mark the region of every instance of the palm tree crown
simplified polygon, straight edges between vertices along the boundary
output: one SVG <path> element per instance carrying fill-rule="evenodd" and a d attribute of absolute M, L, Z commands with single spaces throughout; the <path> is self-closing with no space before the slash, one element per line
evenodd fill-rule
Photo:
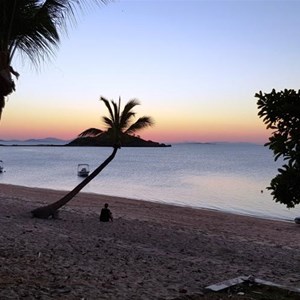
<path fill-rule="evenodd" d="M 138 118 L 133 124 L 132 121 L 136 114 L 133 110 L 135 106 L 140 105 L 139 101 L 136 99 L 131 100 L 125 105 L 123 110 L 121 112 L 121 98 L 119 98 L 118 104 L 114 101 L 109 101 L 102 96 L 99 100 L 103 101 L 109 113 L 109 116 L 103 116 L 102 118 L 106 126 L 106 130 L 103 130 L 95 128 L 91 128 L 86 130 L 79 135 L 81 137 L 94 137 L 102 135 L 107 134 L 111 140 L 113 147 L 121 148 L 123 136 L 127 134 L 132 134 L 137 131 L 153 125 L 154 123 L 153 119 L 149 116 L 145 116 Z"/>

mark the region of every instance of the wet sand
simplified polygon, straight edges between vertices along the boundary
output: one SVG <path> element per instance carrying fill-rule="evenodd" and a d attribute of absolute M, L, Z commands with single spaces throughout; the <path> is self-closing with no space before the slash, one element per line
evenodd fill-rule
<path fill-rule="evenodd" d="M 205 286 L 242 275 L 253 275 L 258 278 L 293 287 L 300 287 L 300 226 L 292 222 L 274 221 L 207 210 L 195 209 L 109 196 L 81 193 L 61 210 L 59 219 L 44 220 L 31 218 L 30 210 L 44 204 L 56 201 L 67 192 L 0 184 L 0 219 L 1 231 L 0 254 L 0 299 L 173 299 L 182 295 L 191 295 L 200 294 Z M 106 223 L 99 223 L 99 212 L 106 201 L 114 214 L 114 222 Z"/>

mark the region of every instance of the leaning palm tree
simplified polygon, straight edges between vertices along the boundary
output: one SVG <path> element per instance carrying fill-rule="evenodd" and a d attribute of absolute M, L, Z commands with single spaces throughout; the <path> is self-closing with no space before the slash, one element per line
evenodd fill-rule
<path fill-rule="evenodd" d="M 140 103 L 135 99 L 131 100 L 127 103 L 122 112 L 120 108 L 121 104 L 121 100 L 119 97 L 119 102 L 117 103 L 113 101 L 110 102 L 101 96 L 100 100 L 103 101 L 109 113 L 109 116 L 104 116 L 103 119 L 106 129 L 102 130 L 94 128 L 87 129 L 78 136 L 81 137 L 97 137 L 101 135 L 105 135 L 110 139 L 113 150 L 110 156 L 101 164 L 87 177 L 71 191 L 59 200 L 49 205 L 38 208 L 31 211 L 33 217 L 44 218 L 54 217 L 59 209 L 70 201 L 113 160 L 118 150 L 122 145 L 122 141 L 128 134 L 132 134 L 139 130 L 153 125 L 153 121 L 151 117 L 145 116 L 138 119 L 132 124 L 132 120 L 135 116 L 133 109 L 136 106 Z"/>
<path fill-rule="evenodd" d="M 18 78 L 19 74 L 12 67 L 12 60 L 17 52 L 28 57 L 35 66 L 38 66 L 40 62 L 54 54 L 54 50 L 58 47 L 60 40 L 61 32 L 65 31 L 69 21 L 75 21 L 75 12 L 76 8 L 80 8 L 84 5 L 93 2 L 104 3 L 109 0 L 1 0 L 0 3 L 0 117 L 5 104 L 5 97 L 12 93 L 15 89 L 15 84 L 12 78 L 12 74 Z"/>

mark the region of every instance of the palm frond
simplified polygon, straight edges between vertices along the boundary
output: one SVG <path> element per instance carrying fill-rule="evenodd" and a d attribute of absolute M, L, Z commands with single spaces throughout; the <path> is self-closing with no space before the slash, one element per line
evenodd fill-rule
<path fill-rule="evenodd" d="M 17 1 L 17 6 L 14 15 L 10 16 L 13 18 L 13 25 L 11 29 L 11 33 L 9 45 L 10 59 L 11 60 L 16 50 L 18 50 L 26 54 L 31 61 L 36 65 L 43 59 L 54 54 L 54 49 L 57 47 L 60 40 L 59 31 L 66 26 L 66 19 L 69 14 L 73 16 L 74 14 L 71 3 L 72 2 L 60 0 L 47 0 L 43 2 L 36 0 L 27 0 L 23 1 Z"/>
<path fill-rule="evenodd" d="M 139 102 L 137 99 L 132 99 L 126 104 L 123 110 L 121 115 L 120 120 L 121 127 L 123 130 L 128 127 L 128 125 L 131 120 L 136 114 L 136 113 L 131 110 L 136 106 L 141 104 Z"/>
<path fill-rule="evenodd" d="M 116 127 L 120 127 L 118 126 L 119 124 L 119 107 L 117 103 L 112 100 L 111 99 L 111 103 L 113 108 L 114 119 L 113 117 L 114 123 L 114 124 Z"/>
<path fill-rule="evenodd" d="M 90 128 L 86 130 L 79 134 L 78 137 L 96 137 L 102 134 L 103 132 L 102 130 L 95 128 Z"/>
<path fill-rule="evenodd" d="M 33 64 L 37 66 L 42 59 L 48 58 L 54 54 L 54 50 L 58 45 L 60 41 L 58 26 L 58 20 L 45 8 L 32 5 L 32 9 L 27 7 L 22 16 L 16 16 L 17 25 L 12 29 L 12 35 L 9 46 L 10 60 L 11 61 L 16 50 L 20 51 L 26 55 L 31 60 Z M 58 15 L 57 18 L 61 18 Z"/>
<path fill-rule="evenodd" d="M 103 116 L 102 119 L 105 124 L 107 128 L 107 130 L 112 128 L 114 127 L 114 123 L 113 120 L 112 120 L 109 118 L 105 116 Z"/>
<path fill-rule="evenodd" d="M 135 116 L 137 114 L 134 112 L 128 112 L 125 117 L 122 113 L 120 125 L 120 129 L 123 131 L 126 131 L 130 123 Z"/>
<path fill-rule="evenodd" d="M 125 133 L 130 134 L 132 134 L 137 131 L 154 125 L 154 121 L 151 117 L 147 116 L 145 116 L 140 118 L 137 121 L 131 125 L 125 132 Z"/>
<path fill-rule="evenodd" d="M 25 0 L 1 0 L 0 7 L 0 51 L 8 52 L 9 60 L 11 61 L 16 51 L 23 53 L 37 66 L 41 60 L 48 58 L 54 54 L 55 50 L 59 45 L 61 33 L 67 32 L 68 23 L 76 23 L 76 12 L 83 9 L 88 4 L 97 4 L 110 2 L 105 0 Z"/>
<path fill-rule="evenodd" d="M 105 98 L 101 96 L 100 99 L 100 100 L 104 102 L 105 105 L 109 112 L 110 117 L 113 121 L 114 119 L 114 113 L 112 109 L 109 101 Z"/>

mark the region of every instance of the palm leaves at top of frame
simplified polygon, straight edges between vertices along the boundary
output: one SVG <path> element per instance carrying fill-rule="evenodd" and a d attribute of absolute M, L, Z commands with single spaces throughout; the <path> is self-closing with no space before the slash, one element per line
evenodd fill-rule
<path fill-rule="evenodd" d="M 106 3 L 106 0 L 15 0 L 0 0 L 0 51 L 1 55 L 0 68 L 5 64 L 9 65 L 16 51 L 19 51 L 30 59 L 36 65 L 46 57 L 50 56 L 54 53 L 54 49 L 59 45 L 61 32 L 66 31 L 68 22 L 75 23 L 75 14 L 77 9 L 81 9 L 93 3 Z"/>

